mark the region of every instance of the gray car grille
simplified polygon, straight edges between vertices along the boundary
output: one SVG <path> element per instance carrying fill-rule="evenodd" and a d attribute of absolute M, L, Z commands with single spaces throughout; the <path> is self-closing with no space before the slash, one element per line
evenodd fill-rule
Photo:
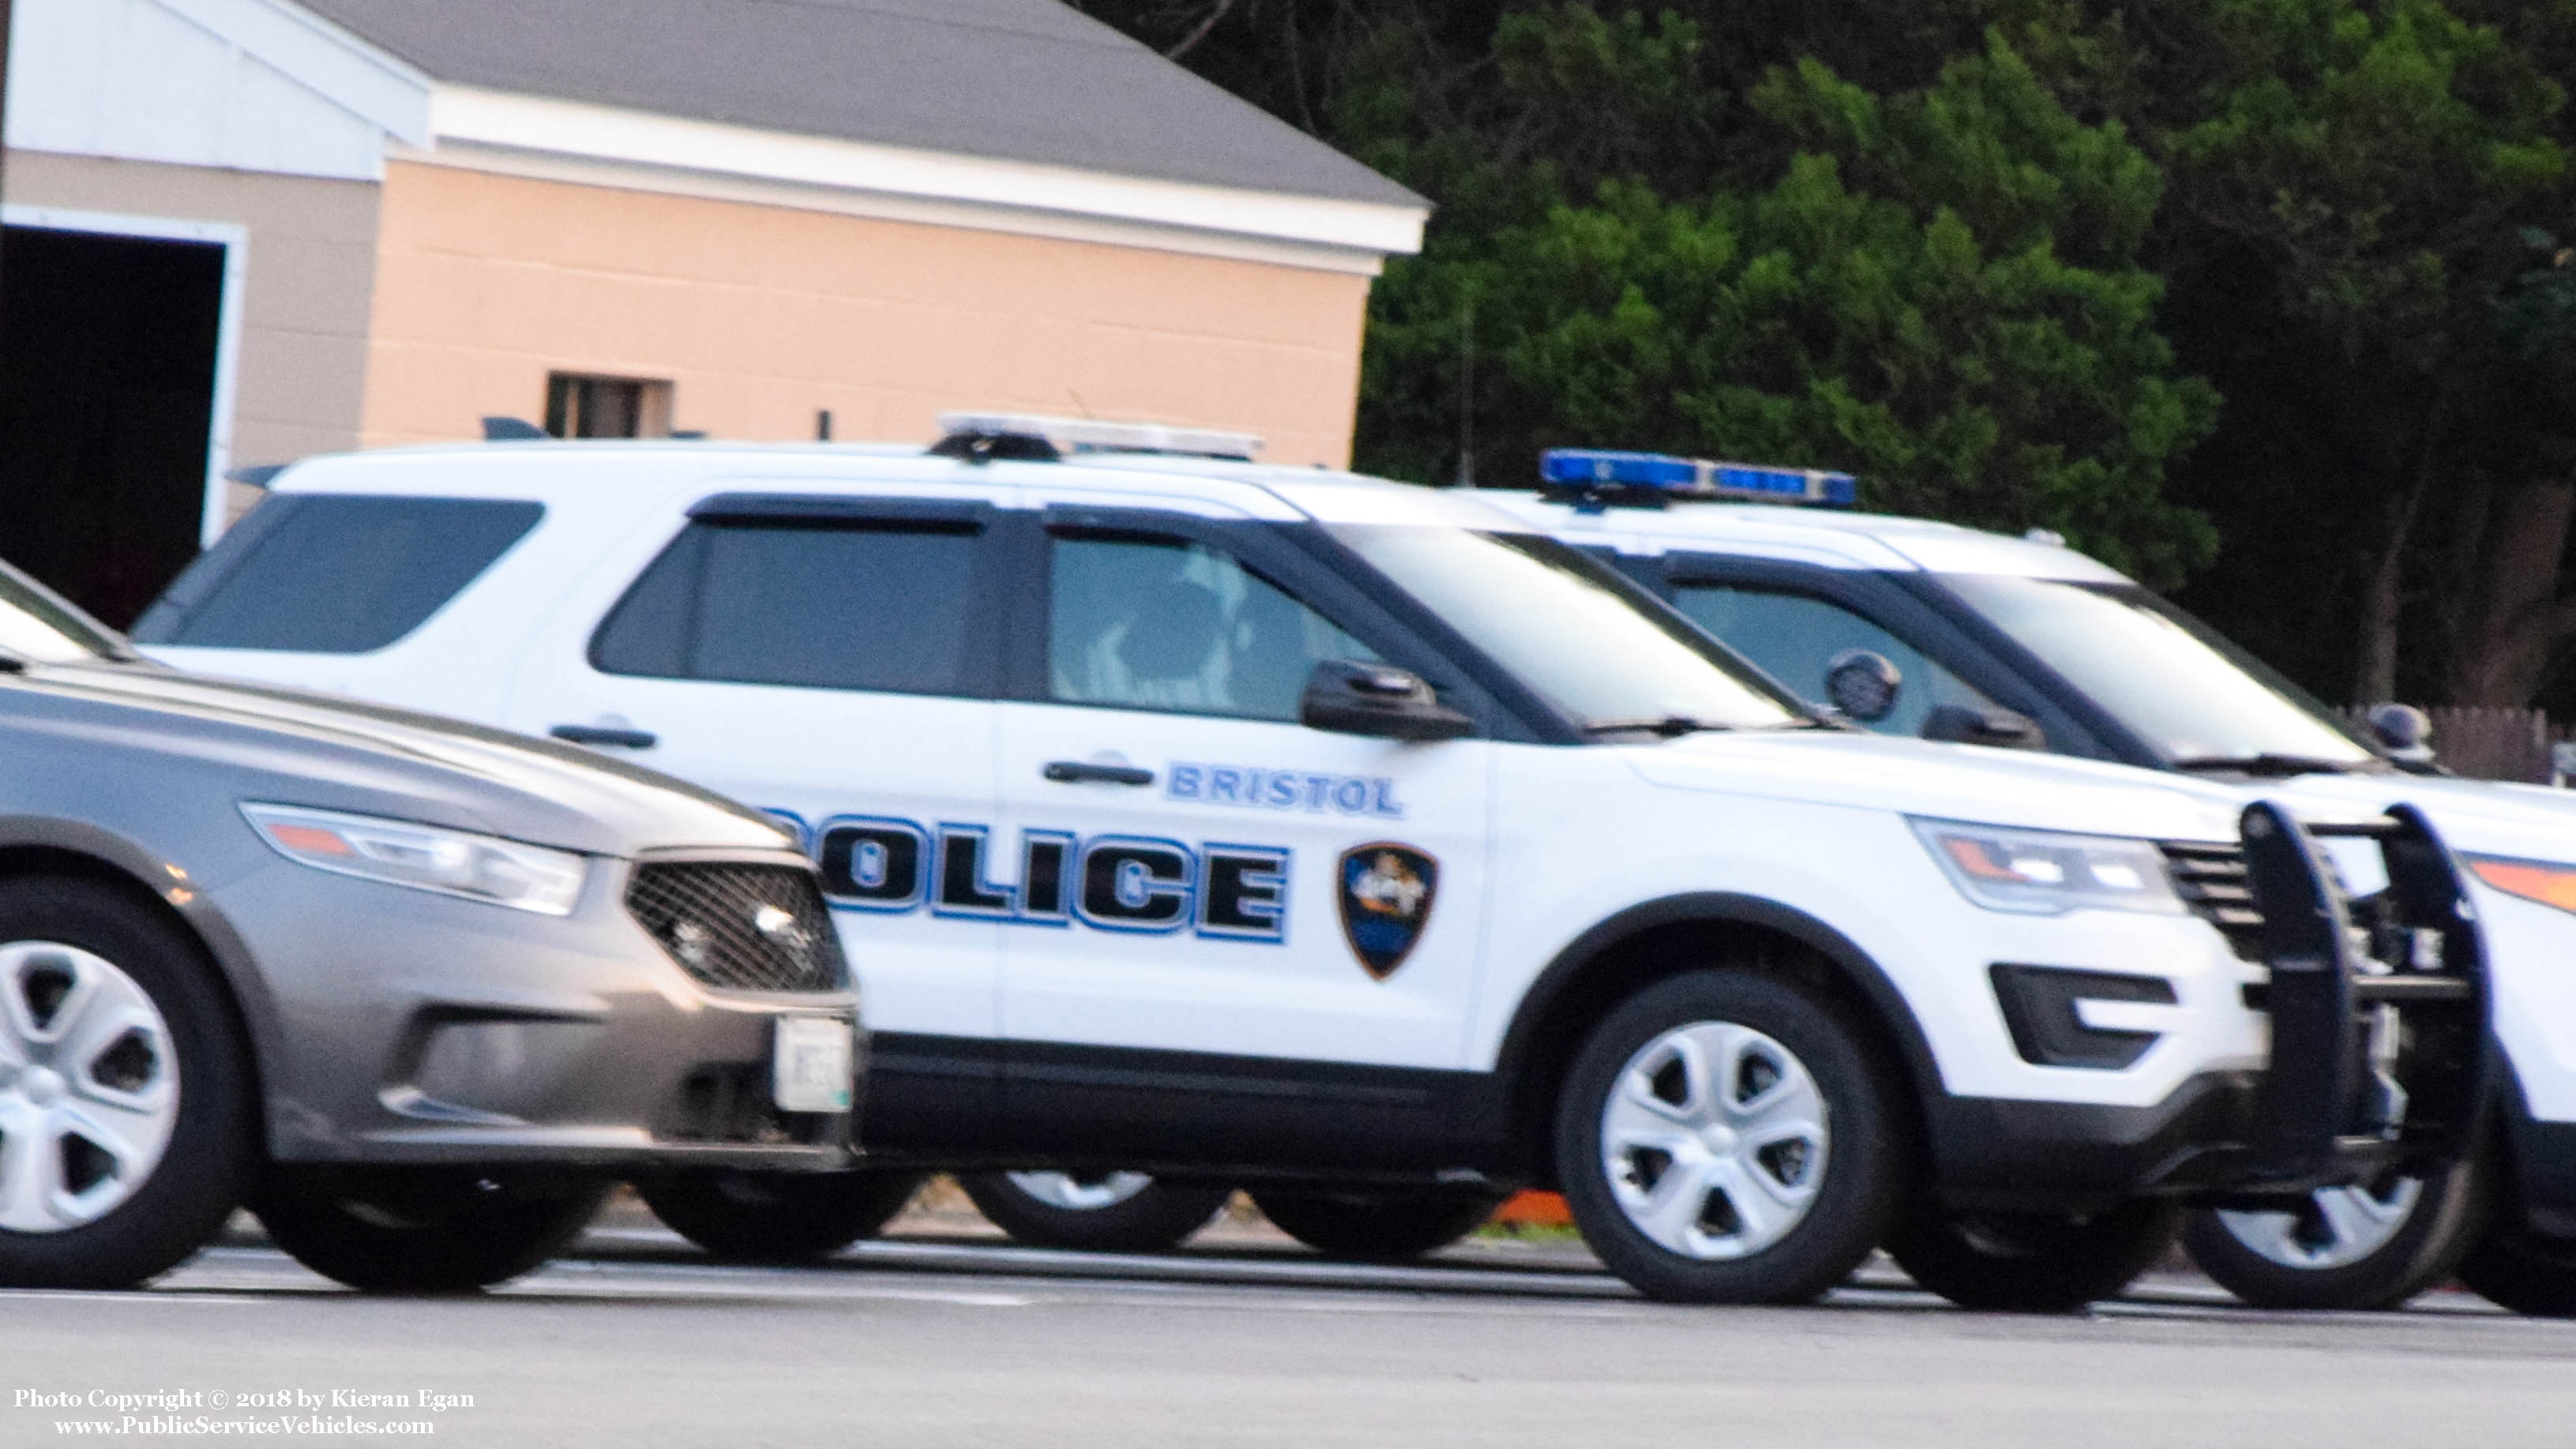
<path fill-rule="evenodd" d="M 2176 892 L 2191 910 L 2221 929 L 2240 956 L 2260 960 L 2259 942 L 2264 919 L 2253 903 L 2243 849 L 2239 845 L 2190 842 L 2163 842 L 2162 847 Z"/>
<path fill-rule="evenodd" d="M 810 992 L 837 990 L 846 983 L 846 967 L 829 912 L 810 873 L 790 866 L 724 862 L 646 863 L 636 868 L 625 897 L 629 911 L 689 975 L 713 987 L 749 991 Z"/>

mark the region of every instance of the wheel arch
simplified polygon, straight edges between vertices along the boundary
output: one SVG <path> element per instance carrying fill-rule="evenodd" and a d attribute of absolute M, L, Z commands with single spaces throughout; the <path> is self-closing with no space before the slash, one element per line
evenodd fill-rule
<path fill-rule="evenodd" d="M 1780 976 L 1819 991 L 1844 1009 L 1879 1049 L 1899 1064 L 1907 1114 L 1922 1141 L 1924 1103 L 1942 1091 L 1937 1060 L 1905 1000 L 1874 959 L 1835 928 L 1807 913 L 1765 898 L 1721 892 L 1674 895 L 1630 907 L 1590 927 L 1553 958 L 1520 1002 L 1497 1055 L 1495 1090 L 1479 1108 L 1488 1118 L 1475 1124 L 1475 1136 L 1503 1142 L 1514 1165 L 1554 1183 L 1550 1149 L 1556 1092 L 1583 1040 L 1619 1003 L 1655 982 L 1720 963 Z"/>
<path fill-rule="evenodd" d="M 267 1085 L 278 1036 L 275 1008 L 248 963 L 247 951 L 222 918 L 207 908 L 202 894 L 174 884 L 166 895 L 149 882 L 150 868 L 140 851 L 93 828 L 67 825 L 57 830 L 0 834 L 0 880 L 47 876 L 89 880 L 112 889 L 169 926 L 202 953 L 213 982 L 232 1013 L 245 1050 L 244 1066 L 260 1109 L 254 1113 L 261 1153 L 266 1154 L 270 1135 Z"/>

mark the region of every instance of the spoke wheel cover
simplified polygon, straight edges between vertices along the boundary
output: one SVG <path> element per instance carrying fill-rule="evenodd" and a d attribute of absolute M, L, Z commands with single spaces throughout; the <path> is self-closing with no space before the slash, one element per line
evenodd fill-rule
<path fill-rule="evenodd" d="M 1736 1259 L 1758 1254 L 1785 1238 L 1809 1215 L 1825 1176 L 1830 1140 L 1825 1099 L 1805 1065 L 1780 1042 L 1762 1032 L 1730 1022 L 1702 1021 L 1668 1029 L 1631 1055 L 1617 1077 L 1600 1116 L 1601 1163 L 1615 1203 L 1636 1230 L 1669 1252 L 1697 1260 Z"/>
<path fill-rule="evenodd" d="M 178 1064 L 167 1021 L 153 999 L 131 976 L 97 954 L 55 941 L 0 943 L 0 1231 L 25 1234 L 61 1233 L 96 1223 L 124 1204 L 149 1180 L 172 1139 L 181 1107 Z"/>
<path fill-rule="evenodd" d="M 2305 1271 L 2331 1270 L 2359 1262 L 2384 1249 L 2405 1227 L 2419 1200 L 2423 1183 L 2416 1178 L 2398 1178 L 2360 1185 L 2319 1189 L 2296 1211 L 2221 1211 L 2217 1215 L 2232 1236 L 2247 1249 L 2280 1266 Z"/>
<path fill-rule="evenodd" d="M 1152 1185 L 1154 1180 L 1149 1174 L 1119 1171 L 1097 1176 L 1083 1176 L 1055 1171 L 1012 1171 L 1004 1174 L 1014 1187 L 1032 1199 L 1051 1207 L 1068 1211 L 1099 1211 L 1131 1200 Z"/>

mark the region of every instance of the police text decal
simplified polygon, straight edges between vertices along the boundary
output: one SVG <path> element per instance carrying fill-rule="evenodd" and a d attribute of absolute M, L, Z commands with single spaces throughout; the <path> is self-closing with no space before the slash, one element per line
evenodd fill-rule
<path fill-rule="evenodd" d="M 1014 843 L 999 842 L 984 824 L 941 823 L 933 827 L 895 817 L 843 816 L 824 821 L 812 834 L 825 892 L 835 906 L 894 914 L 926 908 L 935 915 L 1053 926 L 1078 923 L 1105 931 L 1157 934 L 1190 931 L 1201 937 L 1276 944 L 1285 938 L 1290 851 L 1284 847 L 1210 842 L 1193 845 L 1156 837 L 1023 829 Z"/>

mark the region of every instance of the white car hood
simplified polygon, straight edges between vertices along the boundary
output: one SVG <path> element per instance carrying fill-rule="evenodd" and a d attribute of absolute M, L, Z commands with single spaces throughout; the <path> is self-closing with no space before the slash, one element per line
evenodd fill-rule
<path fill-rule="evenodd" d="M 2383 810 L 2392 803 L 2411 803 L 2423 811 L 2446 844 L 2455 851 L 2508 856 L 2559 863 L 2576 863 L 2576 792 L 2503 782 L 2393 773 L 2356 775 L 2311 775 L 2281 782 L 2274 793 L 2302 812 L 2343 810 L 2358 814 Z"/>
<path fill-rule="evenodd" d="M 1623 747 L 1637 774 L 1658 786 L 1861 808 L 1997 825 L 2160 840 L 2236 841 L 2245 805 L 2284 792 L 2210 782 L 2118 765 L 2037 753 L 1820 730 L 1705 732 L 1666 742 Z M 2365 811 L 2320 798 L 2317 813 L 2345 819 Z"/>

